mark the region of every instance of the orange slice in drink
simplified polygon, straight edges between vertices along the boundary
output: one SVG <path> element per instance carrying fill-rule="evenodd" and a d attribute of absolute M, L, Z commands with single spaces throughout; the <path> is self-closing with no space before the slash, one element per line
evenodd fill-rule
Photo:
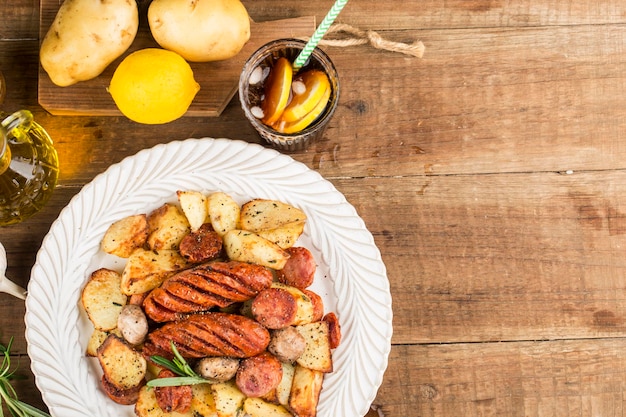
<path fill-rule="evenodd" d="M 331 89 L 327 88 L 322 97 L 311 111 L 298 120 L 291 122 L 287 122 L 281 118 L 274 127 L 278 132 L 286 134 L 292 134 L 303 130 L 311 124 L 324 112 L 331 94 Z"/>
<path fill-rule="evenodd" d="M 291 87 L 293 72 L 292 66 L 288 59 L 281 57 L 277 61 L 272 68 L 265 85 L 265 98 L 262 104 L 262 108 L 264 115 L 262 122 L 268 125 L 272 125 L 279 119 L 288 103 Z"/>
<path fill-rule="evenodd" d="M 317 70 L 311 70 L 305 72 L 294 80 L 294 83 L 299 81 L 304 85 L 305 89 L 301 94 L 294 93 L 291 101 L 285 109 L 280 119 L 290 124 L 303 118 L 315 108 L 326 93 L 326 90 L 330 90 L 330 83 L 328 77 L 324 72 Z"/>

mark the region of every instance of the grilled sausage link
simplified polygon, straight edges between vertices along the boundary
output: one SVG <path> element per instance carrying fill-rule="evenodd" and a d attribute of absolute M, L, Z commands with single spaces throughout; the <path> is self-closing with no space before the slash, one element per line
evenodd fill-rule
<path fill-rule="evenodd" d="M 235 261 L 225 262 L 217 261 L 203 264 L 176 274 L 166 279 L 160 287 L 152 290 L 144 302 L 143 306 L 148 317 L 157 322 L 174 321 L 181 320 L 191 314 L 207 311 L 214 307 L 225 307 L 237 302 L 242 302 L 252 298 L 261 291 L 271 286 L 273 276 L 270 270 L 258 265 Z"/>
<path fill-rule="evenodd" d="M 269 343 L 270 337 L 268 330 L 252 319 L 239 315 L 217 312 L 210 312 L 205 314 L 193 315 L 182 321 L 169 323 L 154 331 L 149 334 L 143 351 L 167 357 L 172 357 L 172 351 L 170 343 L 173 342 L 182 356 L 186 358 L 200 358 L 208 356 L 225 356 L 239 358 L 244 358 L 256 355 L 265 350 Z"/>

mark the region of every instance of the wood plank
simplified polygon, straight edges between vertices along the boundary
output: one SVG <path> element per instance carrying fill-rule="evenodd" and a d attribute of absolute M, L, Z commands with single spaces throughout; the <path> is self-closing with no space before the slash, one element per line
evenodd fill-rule
<path fill-rule="evenodd" d="M 422 60 L 374 50 L 366 46 L 346 48 L 325 48 L 338 67 L 342 86 L 340 105 L 323 140 L 293 156 L 329 177 L 353 176 L 424 175 L 440 174 L 585 170 L 623 168 L 626 157 L 626 121 L 621 100 L 626 93 L 626 57 L 622 41 L 624 26 L 584 26 L 506 30 L 458 30 L 425 32 L 428 52 Z M 88 166 L 69 170 L 74 180 L 90 178 L 120 158 L 120 137 L 127 155 L 160 142 L 182 139 L 181 128 L 187 121 L 183 120 L 164 126 L 143 126 L 118 118 L 55 118 L 41 113 L 41 121 L 57 141 L 72 140 L 75 145 L 66 150 L 92 152 L 100 156 Z M 194 121 L 193 136 L 232 137 L 232 132 L 239 132 L 236 139 L 261 142 L 252 127 L 241 125 L 242 113 L 237 100 L 233 99 L 220 118 Z M 18 80 L 24 64 L 14 69 L 1 63 L 11 89 L 11 80 Z M 375 72 L 352 63 L 363 59 L 381 63 Z M 76 137 L 61 137 L 67 125 L 75 127 Z M 379 85 L 376 90 L 358 88 L 365 84 Z M 36 62 L 30 61 L 26 70 L 29 74 Z M 488 61 L 493 70 L 485 71 L 483 64 Z M 33 50 L 27 52 L 29 61 L 35 59 Z M 412 106 L 417 110 L 409 114 L 403 110 Z M 74 161 L 64 156 L 64 163 L 71 165 Z M 24 96 L 30 94 L 24 85 Z M 114 124 L 115 129 L 103 128 Z"/>
<path fill-rule="evenodd" d="M 37 40 L 39 32 L 39 0 L 0 0 L 0 12 L 2 15 L 2 28 L 0 32 L 0 39 L 21 40 Z"/>
<path fill-rule="evenodd" d="M 356 208 L 373 234 L 387 268 L 392 292 L 394 315 L 394 343 L 436 343 L 613 337 L 624 337 L 626 333 L 626 293 L 618 289 L 626 287 L 626 259 L 622 253 L 626 243 L 626 178 L 623 171 L 563 174 L 544 173 L 471 176 L 461 175 L 403 178 L 333 179 L 336 186 Z M 3 241 L 13 256 L 9 261 L 8 275 L 21 285 L 27 286 L 30 267 L 34 261 L 30 248 L 39 246 L 47 228 L 61 209 L 81 187 L 61 186 L 45 209 L 30 220 L 28 228 L 8 228 L 3 231 Z"/>
<path fill-rule="evenodd" d="M 566 0 L 557 0 L 549 2 L 538 2 L 530 0 L 522 0 L 514 2 L 506 2 L 502 0 L 454 0 L 443 2 L 435 0 L 416 2 L 403 2 L 401 11 L 394 7 L 380 7 L 380 2 L 375 0 L 362 0 L 349 3 L 339 17 L 339 21 L 356 26 L 364 30 L 399 31 L 406 30 L 496 27 L 521 27 L 544 26 L 617 24 L 624 23 L 626 14 L 626 5 L 618 0 L 586 0 L 573 3 Z M 318 23 L 333 4 L 333 0 L 322 0 L 314 2 L 294 2 L 290 0 L 276 0 L 272 1 L 244 0 L 243 3 L 254 20 L 260 22 L 304 16 L 316 16 Z M 3 13 L 3 24 L 2 39 L 37 39 L 39 34 L 39 0 L 0 0 L 0 9 Z M 400 38 L 408 38 L 400 34 Z"/>
<path fill-rule="evenodd" d="M 449 0 L 444 2 L 436 0 L 397 3 L 397 5 L 383 4 L 374 0 L 361 0 L 357 2 L 349 2 L 338 17 L 339 21 L 359 27 L 364 30 L 442 29 L 455 28 L 518 27 L 574 25 L 624 23 L 626 16 L 626 4 L 615 0 L 585 0 L 574 3 L 566 0 L 556 0 L 545 2 L 526 0 L 512 2 L 501 0 Z M 322 0 L 315 2 L 295 2 L 288 0 L 277 0 L 261 6 L 254 0 L 243 0 L 253 18 L 258 20 L 290 17 L 295 10 L 301 15 L 316 15 L 319 22 L 333 4 L 333 0 Z"/>
<path fill-rule="evenodd" d="M 615 25 L 493 30 L 489 29 L 435 31 L 422 31 L 421 36 L 427 48 L 423 59 L 389 56 L 390 52 L 365 52 L 372 62 L 382 61 L 375 71 L 351 63 L 363 57 L 364 50 L 357 48 L 330 48 L 329 53 L 337 65 L 342 86 L 340 106 L 323 141 L 313 146 L 306 161 L 327 176 L 344 175 L 348 171 L 357 176 L 412 175 L 546 171 L 623 168 L 626 157 L 624 141 L 626 134 L 623 99 L 626 94 L 626 57 L 623 40 L 626 28 Z M 361 85 L 378 85 L 376 90 L 362 91 Z"/>
<path fill-rule="evenodd" d="M 421 417 L 444 416 L 461 416 L 468 417 L 497 416 L 520 417 L 621 416 L 625 413 L 623 398 L 625 394 L 626 362 L 623 353 L 624 339 L 598 339 L 581 341 L 574 340 L 513 343 L 495 343 L 393 346 L 390 357 L 390 364 L 373 405 L 385 416 L 410 416 Z"/>
<path fill-rule="evenodd" d="M 626 337 L 626 259 L 623 251 L 626 246 L 626 175 L 623 170 L 563 174 L 550 173 L 470 176 L 460 175 L 423 177 L 344 179 L 333 180 L 356 208 L 373 234 L 388 270 L 394 309 L 394 343 L 438 343 L 612 337 Z"/>

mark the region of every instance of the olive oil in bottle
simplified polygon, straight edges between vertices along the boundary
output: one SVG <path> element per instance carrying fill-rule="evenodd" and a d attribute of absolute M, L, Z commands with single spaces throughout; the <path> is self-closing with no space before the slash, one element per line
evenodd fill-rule
<path fill-rule="evenodd" d="M 7 117 L 0 113 L 2 121 L 0 125 L 0 227 L 20 222 L 30 217 L 41 209 L 49 199 L 56 185 L 59 170 L 57 153 L 53 146 L 51 138 L 41 126 L 33 120 L 32 114 L 26 110 L 20 110 Z"/>

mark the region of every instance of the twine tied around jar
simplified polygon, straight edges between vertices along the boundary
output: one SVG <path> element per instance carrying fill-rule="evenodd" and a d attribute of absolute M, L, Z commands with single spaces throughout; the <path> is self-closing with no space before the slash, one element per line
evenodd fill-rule
<path fill-rule="evenodd" d="M 410 44 L 401 42 L 397 42 L 384 39 L 381 35 L 374 31 L 370 30 L 366 31 L 359 29 L 347 24 L 337 23 L 330 26 L 326 36 L 318 43 L 322 45 L 340 47 L 344 47 L 368 44 L 378 49 L 410 55 L 415 57 L 422 58 L 425 50 L 424 44 L 418 40 Z M 338 36 L 344 35 L 344 38 L 328 39 L 329 34 L 335 34 Z"/>

